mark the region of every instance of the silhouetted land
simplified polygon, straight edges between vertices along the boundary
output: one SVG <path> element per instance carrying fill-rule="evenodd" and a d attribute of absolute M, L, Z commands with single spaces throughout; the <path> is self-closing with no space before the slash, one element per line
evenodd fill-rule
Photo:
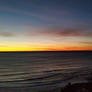
<path fill-rule="evenodd" d="M 78 83 L 72 84 L 71 83 L 67 84 L 65 87 L 61 87 L 59 90 L 58 88 L 56 89 L 45 91 L 38 91 L 41 92 L 92 92 L 92 83 Z"/>
<path fill-rule="evenodd" d="M 69 85 L 69 84 L 63 88 L 61 88 L 61 92 L 92 92 L 92 83 L 76 83 L 78 84 L 75 84 L 71 85 L 73 84 Z"/>

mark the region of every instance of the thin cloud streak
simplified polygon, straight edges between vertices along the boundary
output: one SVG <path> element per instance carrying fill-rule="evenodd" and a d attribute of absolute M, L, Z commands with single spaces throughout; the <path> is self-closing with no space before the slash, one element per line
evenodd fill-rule
<path fill-rule="evenodd" d="M 66 10 L 58 10 L 48 9 L 44 8 L 42 11 L 42 13 L 40 12 L 41 13 L 33 12 L 30 10 L 25 10 L 16 8 L 12 8 L 8 7 L 0 6 L 0 11 L 6 11 L 15 13 L 24 15 L 31 16 L 41 19 L 46 20 L 44 21 L 49 20 L 49 21 L 52 20 L 53 21 L 55 17 L 59 16 L 60 18 L 63 14 L 63 16 L 66 15 L 70 14 L 70 12 Z"/>
<path fill-rule="evenodd" d="M 92 38 L 92 32 L 87 30 L 88 29 L 82 28 L 78 28 L 74 27 L 76 28 L 61 28 L 47 29 L 48 30 L 42 29 L 38 29 L 39 30 L 36 29 L 34 30 L 38 30 L 36 31 L 38 32 L 34 31 L 36 32 L 30 32 L 30 31 L 27 33 L 25 34 L 28 36 L 41 36 L 45 35 L 50 36 L 63 37 L 87 37 Z"/>
<path fill-rule="evenodd" d="M 11 32 L 0 32 L 0 36 L 5 37 L 12 37 L 16 35 Z"/>
<path fill-rule="evenodd" d="M 92 45 L 92 42 L 79 42 L 82 44 L 88 45 Z"/>
<path fill-rule="evenodd" d="M 64 29 L 63 31 L 58 34 L 58 35 L 62 36 L 66 36 L 79 37 L 92 37 L 92 32 L 88 32 L 86 31 L 85 33 L 85 29 L 79 28 L 67 28 L 69 29 Z"/>

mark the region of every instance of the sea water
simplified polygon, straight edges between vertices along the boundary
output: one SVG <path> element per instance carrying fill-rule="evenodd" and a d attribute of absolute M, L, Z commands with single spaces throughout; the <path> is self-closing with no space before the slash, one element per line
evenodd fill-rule
<path fill-rule="evenodd" d="M 0 53 L 0 87 L 28 87 L 26 86 L 32 87 L 45 86 L 50 85 L 48 86 L 56 85 L 58 86 L 62 84 L 63 83 L 67 82 L 82 81 L 80 80 L 85 81 L 86 77 L 89 76 L 92 71 L 92 52 L 84 51 L 86 52 L 82 51 L 84 52 L 13 52 L 9 53 L 5 52 L 6 53 Z"/>

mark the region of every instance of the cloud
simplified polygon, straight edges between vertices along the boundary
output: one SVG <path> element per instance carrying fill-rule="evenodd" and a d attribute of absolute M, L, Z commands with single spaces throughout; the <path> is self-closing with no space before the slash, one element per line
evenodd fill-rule
<path fill-rule="evenodd" d="M 83 28 L 65 28 L 62 32 L 62 28 L 61 31 L 60 31 L 56 34 L 62 36 L 66 36 L 79 37 L 92 37 L 92 32 L 88 32 Z"/>
<path fill-rule="evenodd" d="M 92 31 L 91 33 L 88 29 L 80 27 L 75 27 L 71 28 L 67 28 L 61 29 L 63 28 L 55 29 L 53 33 L 55 33 L 53 34 L 57 36 L 61 36 L 68 37 L 66 36 L 73 37 L 92 37 Z"/>
<path fill-rule="evenodd" d="M 15 8 L 3 6 L 0 6 L 0 10 L 2 11 L 6 11 L 10 12 L 24 15 L 28 16 L 32 16 L 46 21 L 48 20 L 51 21 L 49 20 L 53 21 L 56 17 L 61 17 L 62 15 L 66 15 L 70 14 L 70 12 L 66 10 L 52 9 L 54 8 L 50 9 L 52 8 L 47 9 L 49 8 L 43 6 L 42 8 L 40 7 L 41 8 L 35 7 L 34 13 L 33 11 L 26 8 L 24 9 L 26 10 L 19 8 Z M 32 8 L 31 6 L 30 8 Z M 33 7 L 33 9 L 34 9 L 34 8 Z M 38 11 L 39 11 L 39 12 L 38 13 Z"/>
<path fill-rule="evenodd" d="M 62 37 L 87 37 L 92 38 L 92 32 L 88 29 L 84 27 L 74 27 L 70 28 L 58 28 L 44 29 L 35 29 L 35 32 L 28 31 L 30 32 L 26 34 L 29 36 L 45 36 L 43 35 L 47 36 L 51 36 Z"/>
<path fill-rule="evenodd" d="M 0 10 L 5 11 L 17 13 L 21 14 L 21 13 L 25 15 L 36 16 L 38 15 L 36 15 L 31 12 L 24 11 L 19 9 L 6 7 L 0 7 Z"/>
<path fill-rule="evenodd" d="M 92 42 L 79 42 L 86 45 L 92 45 Z"/>
<path fill-rule="evenodd" d="M 5 37 L 11 37 L 15 35 L 11 32 L 0 32 L 0 36 Z"/>
<path fill-rule="evenodd" d="M 83 47 L 85 46 L 80 47 L 76 46 L 72 46 L 70 47 L 66 47 L 65 50 L 73 50 L 71 51 L 75 50 L 73 51 L 78 50 L 92 50 L 88 47 Z"/>

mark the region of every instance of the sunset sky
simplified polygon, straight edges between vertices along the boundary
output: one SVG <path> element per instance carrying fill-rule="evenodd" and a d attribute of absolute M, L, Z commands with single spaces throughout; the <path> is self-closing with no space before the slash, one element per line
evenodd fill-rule
<path fill-rule="evenodd" d="M 0 51 L 58 51 L 77 50 L 92 50 L 92 0 L 0 0 Z"/>

